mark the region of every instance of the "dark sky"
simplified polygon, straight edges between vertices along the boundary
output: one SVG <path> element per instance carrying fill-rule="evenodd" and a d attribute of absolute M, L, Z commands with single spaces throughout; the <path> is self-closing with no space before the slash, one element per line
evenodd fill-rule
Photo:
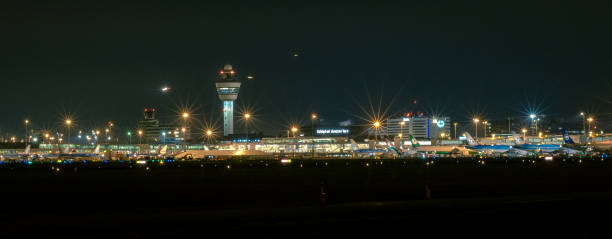
<path fill-rule="evenodd" d="M 111 119 L 124 127 L 134 127 L 144 106 L 158 107 L 168 116 L 176 105 L 189 104 L 197 106 L 197 117 L 217 117 L 220 113 L 220 105 L 213 87 L 217 71 L 226 63 L 232 63 L 244 80 L 249 73 L 256 77 L 243 85 L 237 105 L 245 105 L 254 110 L 261 127 L 279 128 L 293 120 L 308 122 L 308 114 L 314 110 L 330 123 L 345 120 L 360 112 L 357 105 L 368 103 L 366 96 L 383 96 L 383 108 L 396 96 L 391 113 L 403 112 L 411 100 L 417 99 L 422 108 L 440 112 L 461 120 L 469 119 L 469 112 L 481 112 L 488 118 L 501 118 L 511 115 L 521 115 L 526 106 L 538 104 L 546 115 L 571 116 L 582 110 L 589 110 L 603 116 L 611 110 L 605 100 L 611 91 L 612 67 L 612 9 L 608 1 L 577 1 L 573 2 L 545 1 L 484 1 L 467 3 L 463 1 L 417 1 L 356 3 L 352 2 L 311 4 L 299 3 L 231 3 L 226 1 L 216 4 L 200 1 L 177 3 L 173 1 L 148 1 L 129 3 L 125 1 L 50 1 L 44 4 L 18 0 L 17 3 L 0 3 L 0 71 L 2 112 L 0 132 L 15 131 L 22 128 L 24 118 L 30 118 L 36 126 L 50 127 L 56 124 L 63 114 L 74 114 L 82 127 L 95 127 Z M 174 88 L 170 95 L 161 95 L 158 90 L 164 83 Z"/>

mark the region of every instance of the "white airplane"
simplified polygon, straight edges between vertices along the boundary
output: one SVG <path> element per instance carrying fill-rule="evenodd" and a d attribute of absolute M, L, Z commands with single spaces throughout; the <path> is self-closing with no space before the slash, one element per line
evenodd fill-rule
<path fill-rule="evenodd" d="M 0 160 L 10 159 L 14 160 L 21 159 L 26 159 L 30 157 L 31 155 L 31 145 L 28 144 L 25 149 L 23 153 L 11 154 L 4 154 L 0 155 Z"/>
<path fill-rule="evenodd" d="M 358 148 L 358 144 L 352 139 L 350 139 L 351 145 L 351 153 L 352 153 L 359 156 L 378 156 L 383 155 L 390 152 L 386 149 L 360 149 Z"/>
<path fill-rule="evenodd" d="M 474 150 L 486 154 L 491 154 L 495 155 L 500 154 L 507 154 L 511 156 L 528 156 L 533 154 L 533 153 L 523 149 L 506 145 L 484 145 L 480 144 L 475 140 L 471 136 L 467 131 L 463 134 L 466 136 L 468 143 L 467 149 Z"/>

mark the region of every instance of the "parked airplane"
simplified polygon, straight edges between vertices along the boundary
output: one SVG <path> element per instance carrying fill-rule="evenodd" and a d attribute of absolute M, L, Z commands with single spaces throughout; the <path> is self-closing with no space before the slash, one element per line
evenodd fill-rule
<path fill-rule="evenodd" d="M 9 160 L 27 159 L 31 154 L 31 145 L 27 145 L 23 153 L 11 154 L 4 154 L 0 155 L 0 160 L 11 159 Z"/>
<path fill-rule="evenodd" d="M 380 156 L 390 152 L 386 149 L 359 149 L 357 143 L 352 139 L 350 139 L 351 145 L 351 153 L 355 154 L 359 156 Z"/>
<path fill-rule="evenodd" d="M 101 156 L 100 151 L 100 145 L 97 145 L 93 152 L 91 153 L 83 153 L 73 152 L 69 152 L 70 150 L 69 149 L 67 145 L 65 149 L 64 152 L 65 153 L 60 154 L 61 157 L 69 157 L 80 158 L 97 157 Z M 68 151 L 68 152 L 67 154 L 66 151 Z"/>
<path fill-rule="evenodd" d="M 514 132 L 512 132 L 514 139 L 515 137 L 516 144 L 516 148 L 536 153 L 553 153 L 557 151 L 561 148 L 561 144 L 529 144 L 525 143 L 523 139 L 517 134 Z"/>
<path fill-rule="evenodd" d="M 466 136 L 468 143 L 467 149 L 474 150 L 486 154 L 506 154 L 510 156 L 529 156 L 534 154 L 526 150 L 508 145 L 484 145 L 480 144 L 473 139 L 469 133 L 465 132 L 464 135 Z"/>
<path fill-rule="evenodd" d="M 570 156 L 585 154 L 586 148 L 582 149 L 584 150 L 579 150 L 579 145 L 575 144 L 575 143 L 569 135 L 563 128 L 562 130 L 561 130 L 564 141 L 564 145 L 558 150 L 558 153 Z"/>
<path fill-rule="evenodd" d="M 468 132 L 464 132 L 465 136 L 467 140 L 468 146 L 465 148 L 477 151 L 483 153 L 489 154 L 496 153 L 500 153 L 498 154 L 509 152 L 512 147 L 508 145 L 484 145 L 480 144 L 475 140 L 472 137 Z"/>

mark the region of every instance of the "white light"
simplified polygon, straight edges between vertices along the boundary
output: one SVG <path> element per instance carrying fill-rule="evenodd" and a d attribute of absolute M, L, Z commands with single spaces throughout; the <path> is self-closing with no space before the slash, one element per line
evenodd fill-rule
<path fill-rule="evenodd" d="M 553 157 L 551 156 L 546 156 L 545 159 L 546 160 L 548 161 L 553 160 Z"/>
<path fill-rule="evenodd" d="M 140 160 L 136 162 L 139 164 L 146 164 L 146 161 L 144 160 Z"/>

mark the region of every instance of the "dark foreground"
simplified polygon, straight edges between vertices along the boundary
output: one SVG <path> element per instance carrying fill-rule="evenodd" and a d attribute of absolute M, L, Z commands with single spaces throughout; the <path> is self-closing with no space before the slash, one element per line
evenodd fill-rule
<path fill-rule="evenodd" d="M 30 233 L 68 234 L 86 238 L 115 236 L 120 232 L 121 237 L 168 237 L 197 233 L 217 232 L 236 233 L 295 230 L 307 233 L 326 231 L 349 232 L 397 231 L 454 226 L 478 227 L 484 225 L 533 227 L 541 229 L 544 223 L 553 223 L 567 230 L 588 224 L 595 225 L 602 222 L 600 216 L 608 217 L 612 211 L 612 163 L 602 159 L 559 159 L 554 161 L 489 159 L 443 159 L 431 164 L 414 160 L 305 160 L 283 165 L 276 161 L 193 161 L 138 164 L 134 162 L 115 163 L 31 164 L 0 164 L 2 223 L 5 232 Z M 327 195 L 327 204 L 320 205 L 321 186 Z M 426 199 L 426 187 L 430 189 L 430 199 Z M 433 230 L 428 233 L 439 233 L 445 231 Z"/>

